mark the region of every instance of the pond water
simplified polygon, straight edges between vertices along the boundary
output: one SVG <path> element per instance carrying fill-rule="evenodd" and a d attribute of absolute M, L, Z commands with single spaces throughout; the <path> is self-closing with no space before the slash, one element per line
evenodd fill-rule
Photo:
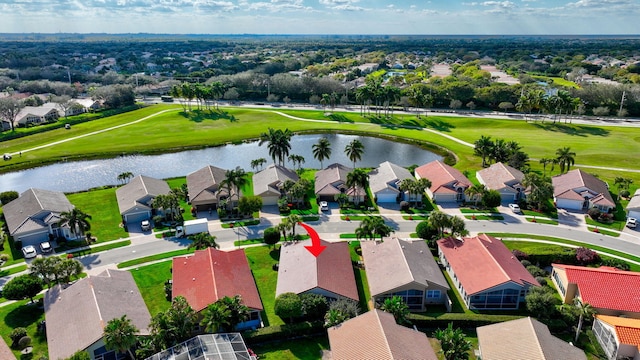
<path fill-rule="evenodd" d="M 135 175 L 141 174 L 156 178 L 167 178 L 184 176 L 207 165 L 212 165 L 225 169 L 232 169 L 239 166 L 247 171 L 253 171 L 250 166 L 251 161 L 258 158 L 266 158 L 271 163 L 266 143 L 259 147 L 257 142 L 238 144 L 157 155 L 146 155 L 126 156 L 108 159 L 59 163 L 41 167 L 0 175 L 0 191 L 16 190 L 20 193 L 32 187 L 55 191 L 74 192 L 101 186 L 118 184 L 117 176 L 124 172 L 131 172 Z M 334 134 L 317 135 L 297 135 L 292 138 L 290 154 L 302 155 L 305 160 L 303 167 L 312 168 L 320 168 L 320 163 L 313 158 L 312 147 L 323 136 L 328 138 L 332 145 L 332 153 L 330 159 L 324 161 L 324 166 L 337 162 L 350 166 L 353 164 L 344 153 L 345 146 L 354 139 L 358 138 L 363 144 L 365 149 L 362 160 L 357 163 L 357 167 L 376 167 L 385 160 L 402 166 L 421 165 L 443 157 L 415 146 L 372 137 Z M 292 167 L 289 161 L 286 166 Z"/>

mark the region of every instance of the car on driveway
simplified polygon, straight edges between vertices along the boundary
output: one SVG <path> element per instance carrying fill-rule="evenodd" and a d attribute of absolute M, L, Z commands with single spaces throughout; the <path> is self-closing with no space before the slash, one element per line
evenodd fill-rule
<path fill-rule="evenodd" d="M 628 217 L 627 220 L 626 225 L 628 228 L 635 229 L 637 225 L 637 220 L 636 218 Z"/>
<path fill-rule="evenodd" d="M 40 245 L 39 246 L 43 254 L 44 253 L 48 253 L 52 251 L 53 249 L 51 245 L 48 241 L 47 241 L 40 243 Z"/>
<path fill-rule="evenodd" d="M 320 210 L 323 211 L 328 211 L 329 209 L 327 201 L 321 201 L 319 204 Z"/>
<path fill-rule="evenodd" d="M 24 256 L 25 259 L 35 258 L 37 256 L 37 252 L 34 246 L 30 245 L 29 245 L 22 247 L 22 252 Z"/>
<path fill-rule="evenodd" d="M 141 223 L 141 230 L 143 231 L 147 231 L 151 230 L 151 225 L 149 220 L 143 220 Z"/>
<path fill-rule="evenodd" d="M 521 209 L 518 204 L 513 203 L 508 205 L 510 209 L 511 209 L 513 213 L 520 214 L 522 213 Z"/>

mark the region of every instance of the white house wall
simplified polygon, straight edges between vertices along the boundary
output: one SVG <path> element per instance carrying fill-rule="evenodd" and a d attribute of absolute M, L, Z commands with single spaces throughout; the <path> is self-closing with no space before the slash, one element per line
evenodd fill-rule
<path fill-rule="evenodd" d="M 559 208 L 575 210 L 582 210 L 583 206 L 583 201 L 581 200 L 573 200 L 558 198 L 556 198 L 556 206 Z"/>

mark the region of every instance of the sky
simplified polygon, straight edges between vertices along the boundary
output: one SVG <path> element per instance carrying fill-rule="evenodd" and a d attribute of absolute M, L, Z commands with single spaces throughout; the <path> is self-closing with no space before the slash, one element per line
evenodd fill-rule
<path fill-rule="evenodd" d="M 640 34 L 640 0 L 522 0 L 500 1 L 413 0 L 155 0 L 0 0 L 0 33 L 148 33 L 171 34 L 407 34 L 430 35 L 508 35 Z"/>

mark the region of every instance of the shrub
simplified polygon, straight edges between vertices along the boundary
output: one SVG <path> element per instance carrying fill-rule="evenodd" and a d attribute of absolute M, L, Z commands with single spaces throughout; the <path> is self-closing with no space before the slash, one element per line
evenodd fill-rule
<path fill-rule="evenodd" d="M 410 210 L 410 206 L 409 202 L 405 201 L 401 201 L 400 204 L 400 210 L 403 211 L 408 211 Z"/>
<path fill-rule="evenodd" d="M 31 339 L 29 336 L 24 336 L 18 341 L 18 345 L 20 349 L 24 349 L 30 346 L 32 340 Z"/>
<path fill-rule="evenodd" d="M 491 208 L 499 206 L 501 203 L 501 196 L 499 192 L 495 190 L 487 190 L 484 195 L 483 193 L 482 200 L 482 205 L 486 208 Z"/>
<path fill-rule="evenodd" d="M 301 317 L 303 314 L 303 307 L 302 302 L 300 298 L 297 294 L 289 292 L 290 293 L 284 293 L 280 295 L 276 298 L 274 308 L 275 314 L 281 318 L 285 321 L 293 322 L 293 319 Z"/>
<path fill-rule="evenodd" d="M 614 258 L 608 258 L 604 260 L 602 260 L 601 265 L 605 266 L 614 267 L 618 269 L 627 271 L 630 270 L 630 265 L 626 262 L 622 260 Z"/>
<path fill-rule="evenodd" d="M 317 294 L 309 293 L 300 295 L 300 299 L 302 303 L 303 311 L 305 318 L 310 321 L 323 319 L 328 309 L 328 304 L 327 300 L 324 296 Z"/>
<path fill-rule="evenodd" d="M 542 277 L 546 276 L 546 272 L 542 269 L 537 266 L 533 265 L 530 265 L 526 267 L 527 270 L 532 276 L 537 277 Z"/>
<path fill-rule="evenodd" d="M 552 319 L 557 310 L 555 306 L 559 304 L 560 300 L 555 297 L 554 291 L 547 287 L 531 287 L 525 299 L 527 309 L 531 314 L 532 316 L 542 319 Z"/>
<path fill-rule="evenodd" d="M 629 198 L 630 196 L 630 192 L 627 190 L 623 190 L 619 192 L 619 196 L 623 198 Z"/>
<path fill-rule="evenodd" d="M 4 254 L 0 254 L 0 262 L 4 262 L 8 261 L 9 257 L 8 254 L 2 253 Z"/>
<path fill-rule="evenodd" d="M 597 221 L 599 218 L 601 213 L 599 209 L 594 207 L 588 210 L 588 214 L 592 219 Z"/>
<path fill-rule="evenodd" d="M 438 235 L 438 230 L 430 226 L 428 221 L 421 221 L 416 227 L 416 232 L 418 236 L 419 237 L 425 240 L 430 240 L 434 238 L 434 237 Z"/>
<path fill-rule="evenodd" d="M 535 277 L 536 281 L 542 286 L 546 286 L 548 283 L 546 278 L 542 276 L 539 276 Z"/>
<path fill-rule="evenodd" d="M 264 230 L 263 239 L 264 243 L 268 245 L 270 248 L 275 244 L 279 242 L 281 238 L 281 234 L 280 233 L 276 228 L 271 227 Z"/>
<path fill-rule="evenodd" d="M 0 202 L 3 206 L 10 202 L 18 198 L 20 194 L 16 191 L 5 191 L 0 193 Z"/>
<path fill-rule="evenodd" d="M 512 252 L 512 253 L 516 258 L 522 262 L 524 260 L 528 258 L 528 254 L 522 251 L 517 249 L 513 249 Z M 526 265 L 525 266 L 526 268 Z"/>
<path fill-rule="evenodd" d="M 20 327 L 16 327 L 18 328 L 13 329 L 10 334 L 9 336 L 12 341 L 12 347 L 15 347 L 18 343 L 20 339 L 26 336 L 27 336 L 27 332 L 26 328 Z"/>
<path fill-rule="evenodd" d="M 576 249 L 576 260 L 577 260 L 579 264 L 586 265 L 592 264 L 598 262 L 600 259 L 599 255 L 594 251 L 590 249 L 584 247 L 580 247 Z"/>
<path fill-rule="evenodd" d="M 329 310 L 336 310 L 342 313 L 347 316 L 347 319 L 355 317 L 360 313 L 360 309 L 358 304 L 356 301 L 344 299 L 340 299 L 333 302 L 329 306 Z"/>

